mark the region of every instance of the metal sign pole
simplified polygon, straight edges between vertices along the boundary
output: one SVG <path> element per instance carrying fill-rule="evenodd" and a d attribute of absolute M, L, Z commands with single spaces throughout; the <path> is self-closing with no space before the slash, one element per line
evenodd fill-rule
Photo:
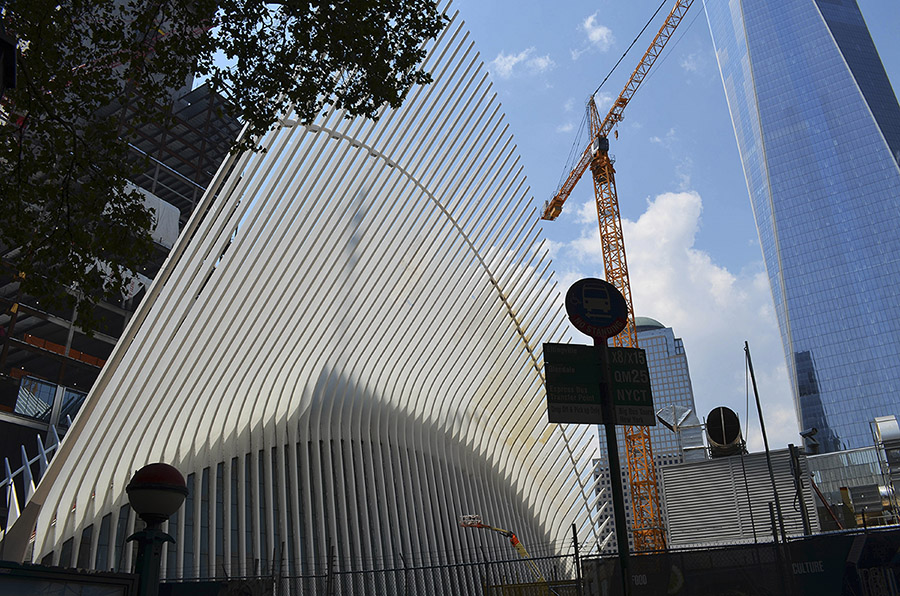
<path fill-rule="evenodd" d="M 622 579 L 623 593 L 627 596 L 631 594 L 629 575 L 629 545 L 624 500 L 624 495 L 616 437 L 616 426 L 613 414 L 612 401 L 609 389 L 609 361 L 607 340 L 603 338 L 594 338 L 594 345 L 599 349 L 602 384 L 606 387 L 600 392 L 605 396 L 602 400 L 602 406 L 609 466 L 609 473 L 612 492 L 616 534 Z"/>
<path fill-rule="evenodd" d="M 637 348 L 616 348 L 612 355 L 616 375 L 612 374 L 608 338 L 616 336 L 628 325 L 628 307 L 625 299 L 616 287 L 603 280 L 587 278 L 575 282 L 566 293 L 565 306 L 571 323 L 580 331 L 593 338 L 595 356 L 574 345 L 544 344 L 549 422 L 603 424 L 605 429 L 610 479 L 623 592 L 624 596 L 631 596 L 628 530 L 626 518 L 623 487 L 616 435 L 616 425 L 655 425 L 649 374 L 645 353 Z M 593 364 L 599 359 L 599 372 Z M 580 354 L 587 357 L 581 360 L 576 357 Z"/>

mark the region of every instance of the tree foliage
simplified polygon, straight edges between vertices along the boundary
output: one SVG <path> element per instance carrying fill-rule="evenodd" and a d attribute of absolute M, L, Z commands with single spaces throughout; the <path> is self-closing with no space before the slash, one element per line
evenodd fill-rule
<path fill-rule="evenodd" d="M 419 67 L 425 55 L 424 42 L 438 35 L 445 21 L 432 0 L 281 0 L 273 3 L 260 0 L 5 0 L 0 4 L 5 31 L 20 41 L 16 88 L 5 95 L 0 133 L 0 252 L 11 273 L 24 272 L 23 292 L 50 302 L 113 299 L 147 259 L 152 246 L 149 231 L 153 216 L 127 182 L 145 167 L 128 151 L 127 140 L 136 129 L 151 122 L 166 122 L 173 95 L 198 74 L 233 107 L 233 114 L 249 127 L 238 149 L 248 149 L 290 105 L 302 121 L 311 121 L 329 103 L 351 113 L 375 118 L 382 105 L 398 106 L 413 85 L 429 83 L 431 77 Z"/>

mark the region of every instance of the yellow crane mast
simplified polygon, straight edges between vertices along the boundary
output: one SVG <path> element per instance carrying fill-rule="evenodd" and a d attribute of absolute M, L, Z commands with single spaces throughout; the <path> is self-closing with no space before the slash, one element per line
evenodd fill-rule
<path fill-rule="evenodd" d="M 541 219 L 554 220 L 559 215 L 566 200 L 585 171 L 590 167 L 593 179 L 606 280 L 617 288 L 625 298 L 628 308 L 628 322 L 625 330 L 613 339 L 616 346 L 638 347 L 622 229 L 616 190 L 613 163 L 609 155 L 609 134 L 622 119 L 624 110 L 694 0 L 678 0 L 605 118 L 601 121 L 593 96 L 589 100 L 587 106 L 590 129 L 590 142 L 577 163 L 553 198 L 546 203 Z M 634 551 L 664 550 L 666 545 L 649 431 L 646 426 L 626 426 L 624 430 L 626 457 L 629 474 L 633 520 Z"/>

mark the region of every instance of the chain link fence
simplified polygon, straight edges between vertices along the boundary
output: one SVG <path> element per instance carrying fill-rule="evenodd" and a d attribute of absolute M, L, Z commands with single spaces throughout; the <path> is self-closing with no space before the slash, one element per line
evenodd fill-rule
<path fill-rule="evenodd" d="M 657 595 L 692 596 L 900 596 L 900 531 L 895 528 L 883 531 L 825 534 L 779 543 L 746 544 L 630 556 L 628 574 L 623 578 L 618 557 L 589 557 L 582 560 L 583 596 L 619 596 L 624 594 L 623 581 L 630 583 L 631 596 Z"/>
<path fill-rule="evenodd" d="M 551 557 L 536 557 L 529 560 L 518 559 L 357 571 L 342 571 L 313 576 L 283 577 L 280 582 L 282 590 L 279 594 L 319 596 L 350 596 L 380 594 L 398 596 L 436 594 L 489 594 L 493 596 L 524 596 L 534 594 L 577 594 L 577 590 L 565 592 L 549 592 L 548 587 L 578 584 L 573 555 Z M 538 581 L 537 573 L 547 581 Z"/>
<path fill-rule="evenodd" d="M 273 577 L 266 579 L 241 578 L 215 579 L 166 583 L 161 586 L 160 596 L 339 596 L 365 596 L 374 595 L 397 596 L 442 595 L 531 596 L 579 596 L 575 555 L 564 555 L 495 561 L 468 562 L 438 565 L 352 571 L 325 571 L 321 574 Z"/>
<path fill-rule="evenodd" d="M 781 543 L 759 543 L 689 549 L 630 556 L 627 576 L 623 577 L 618 556 L 594 556 L 579 558 L 574 554 L 555 556 L 464 562 L 427 566 L 423 565 L 353 571 L 325 570 L 319 574 L 205 581 L 163 584 L 159 596 L 355 596 L 364 595 L 409 596 L 442 595 L 520 596 L 623 596 L 623 579 L 630 584 L 630 596 L 900 596 L 900 530 L 895 528 L 818 535 Z"/>

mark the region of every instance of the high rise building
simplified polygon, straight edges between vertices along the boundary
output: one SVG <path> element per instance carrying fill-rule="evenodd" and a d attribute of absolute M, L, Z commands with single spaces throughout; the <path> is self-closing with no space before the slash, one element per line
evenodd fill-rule
<path fill-rule="evenodd" d="M 43 304 L 35 297 L 21 292 L 18 281 L 0 285 L 0 460 L 7 457 L 13 472 L 26 465 L 22 458 L 22 447 L 33 457 L 38 440 L 45 446 L 54 445 L 65 433 L 110 354 L 118 338 L 175 241 L 181 228 L 240 130 L 238 122 L 223 112 L 224 101 L 205 84 L 171 99 L 172 122 L 166 124 L 150 123 L 136 130 L 128 142 L 133 160 L 146 159 L 146 167 L 132 182 L 143 195 L 145 204 L 155 212 L 155 227 L 150 231 L 155 245 L 127 293 L 112 301 L 101 301 L 91 308 L 97 325 L 90 335 L 79 327 L 79 308 L 84 309 L 85 302 L 73 308 Z M 0 246 L 0 267 L 6 272 L 15 271 L 15 256 L 22 247 Z M 6 517 L 5 504 L 0 503 L 0 521 Z M 62 295 L 67 289 L 59 285 L 58 290 Z"/>
<path fill-rule="evenodd" d="M 671 428 L 659 423 L 650 431 L 654 460 L 657 470 L 664 466 L 706 459 L 700 420 L 696 413 L 688 363 L 682 339 L 675 337 L 673 329 L 649 317 L 636 317 L 635 322 L 639 346 L 645 350 L 650 374 L 654 408 L 664 419 L 675 418 Z M 604 460 L 597 464 L 597 472 L 600 478 L 599 486 L 607 491 L 599 503 L 602 508 L 600 520 L 608 532 L 604 552 L 613 552 L 617 551 L 617 540 L 615 534 L 609 468 Z M 621 475 L 625 494 L 626 517 L 630 529 L 632 517 L 631 500 L 625 458 L 624 440 L 621 431 L 617 433 L 619 455 L 622 465 Z M 600 442 L 605 447 L 605 429 L 599 426 Z"/>
<path fill-rule="evenodd" d="M 872 445 L 870 422 L 877 417 L 900 412 L 900 295 L 896 288 L 900 265 L 900 107 L 855 0 L 791 0 L 775 3 L 762 0 L 734 0 L 704 3 L 729 106 L 772 292 L 800 426 L 819 429 L 816 438 L 824 452 Z"/>
<path fill-rule="evenodd" d="M 118 301 L 102 301 L 93 307 L 96 328 L 89 335 L 78 325 L 78 308 L 84 308 L 84 302 L 74 308 L 41 304 L 36 297 L 22 293 L 18 281 L 0 285 L 0 459 L 6 457 L 14 470 L 25 463 L 21 460 L 22 447 L 32 452 L 39 436 L 44 445 L 53 444 L 66 433 L 70 419 L 74 418 L 126 325 L 195 206 L 239 131 L 239 123 L 224 112 L 224 101 L 206 85 L 179 91 L 170 104 L 172 119 L 168 124 L 149 123 L 137 129 L 128 141 L 132 159 L 146 159 L 146 166 L 132 182 L 143 194 L 145 205 L 155 212 L 154 246 L 128 295 L 122 295 Z M 0 245 L 0 269 L 15 271 L 15 256 L 22 248 Z M 109 116 L 128 118 L 128 113 L 113 112 Z M 0 520 L 5 517 L 4 505 L 0 502 Z M 67 290 L 59 285 L 59 294 Z"/>

